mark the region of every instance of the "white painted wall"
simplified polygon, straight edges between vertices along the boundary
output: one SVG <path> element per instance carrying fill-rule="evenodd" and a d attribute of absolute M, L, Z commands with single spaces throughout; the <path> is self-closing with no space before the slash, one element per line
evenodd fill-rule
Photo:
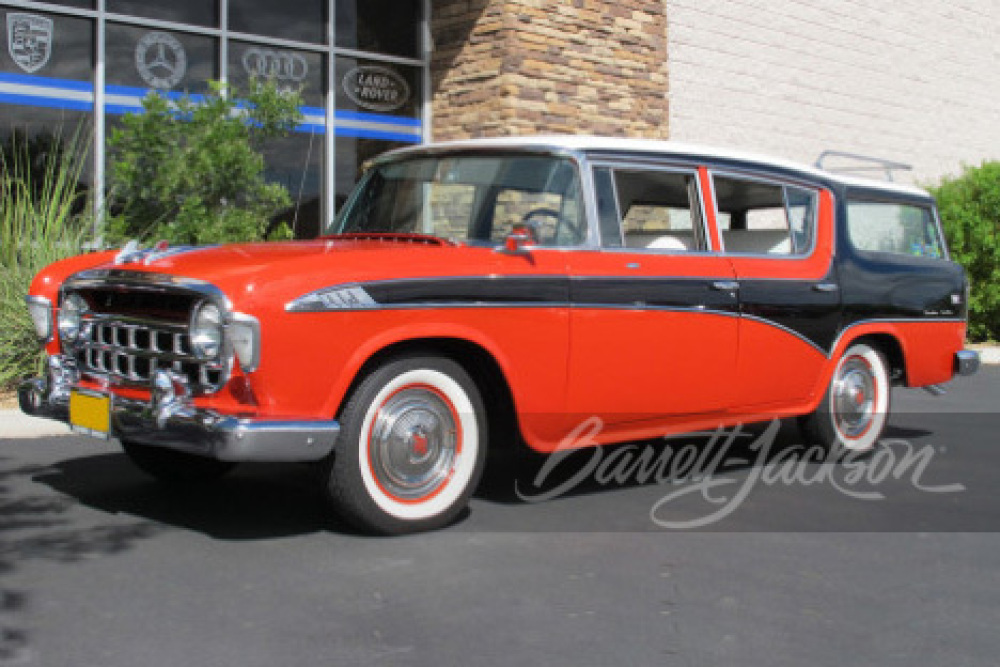
<path fill-rule="evenodd" d="M 757 151 L 811 163 L 825 148 L 855 152 L 913 164 L 912 174 L 898 174 L 896 181 L 926 183 L 960 171 L 962 163 L 978 164 L 984 159 L 1000 159 L 1000 0 L 667 0 L 669 29 L 670 139 Z"/>

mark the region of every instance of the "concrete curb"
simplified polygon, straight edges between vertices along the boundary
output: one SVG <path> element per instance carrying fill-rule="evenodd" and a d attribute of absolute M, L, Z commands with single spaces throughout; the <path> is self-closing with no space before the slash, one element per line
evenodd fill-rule
<path fill-rule="evenodd" d="M 0 411 L 0 439 L 17 439 L 50 437 L 72 435 L 72 433 L 67 425 L 53 420 L 27 416 L 18 409 L 5 409 Z"/>
<path fill-rule="evenodd" d="M 15 439 L 52 437 L 73 435 L 71 431 L 65 424 L 51 420 L 33 417 L 24 414 L 18 409 L 0 409 L 0 439 Z M 970 345 L 969 349 L 979 351 L 983 365 L 1000 365 L 1000 345 Z"/>

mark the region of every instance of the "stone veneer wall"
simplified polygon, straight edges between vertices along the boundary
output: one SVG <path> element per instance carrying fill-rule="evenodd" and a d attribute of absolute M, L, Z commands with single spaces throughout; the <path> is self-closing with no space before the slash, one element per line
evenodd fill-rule
<path fill-rule="evenodd" d="M 519 134 L 564 133 L 660 138 L 668 137 L 668 94 L 666 3 L 662 0 L 570 0 L 559 2 L 536 0 L 433 0 L 431 29 L 434 46 L 432 61 L 433 139 L 443 140 Z"/>

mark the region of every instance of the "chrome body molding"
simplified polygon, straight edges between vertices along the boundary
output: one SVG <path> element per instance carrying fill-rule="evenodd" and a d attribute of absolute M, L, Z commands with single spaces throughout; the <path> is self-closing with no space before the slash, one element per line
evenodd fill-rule
<path fill-rule="evenodd" d="M 379 305 L 364 288 L 358 285 L 344 285 L 325 288 L 306 294 L 286 304 L 285 310 L 289 312 L 317 312 L 347 310 L 364 310 L 377 308 Z"/>
<path fill-rule="evenodd" d="M 334 450 L 340 431 L 340 424 L 333 420 L 281 420 L 241 418 L 194 406 L 182 376 L 161 371 L 154 377 L 151 401 L 125 399 L 109 393 L 111 436 L 138 444 L 166 448 L 228 462 L 305 462 L 322 460 Z M 52 357 L 47 376 L 23 382 L 18 389 L 20 407 L 26 414 L 70 423 L 69 402 L 74 378 L 72 370 L 61 364 L 66 358 Z"/>

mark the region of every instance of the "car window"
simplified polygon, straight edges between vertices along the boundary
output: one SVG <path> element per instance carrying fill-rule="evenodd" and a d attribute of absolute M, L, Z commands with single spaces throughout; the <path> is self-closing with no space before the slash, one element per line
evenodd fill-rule
<path fill-rule="evenodd" d="M 944 257 L 944 248 L 936 221 L 930 209 L 926 207 L 896 203 L 859 201 L 849 201 L 847 218 L 850 239 L 854 246 L 861 250 L 937 258 Z"/>
<path fill-rule="evenodd" d="M 715 175 L 713 179 L 719 225 L 725 250 L 729 253 L 742 254 L 787 256 L 808 254 L 812 246 L 816 223 L 817 192 L 805 188 L 753 179 Z"/>
<path fill-rule="evenodd" d="M 537 244 L 548 246 L 578 245 L 586 239 L 586 227 L 576 166 L 570 159 L 542 156 L 446 156 L 439 157 L 416 157 L 387 162 L 373 167 L 366 175 L 333 225 L 331 233 L 417 233 L 458 241 L 499 243 L 509 234 L 515 224 L 522 224 L 529 228 Z"/>
<path fill-rule="evenodd" d="M 605 246 L 657 250 L 665 252 L 692 252 L 706 250 L 696 176 L 692 173 L 677 172 L 655 169 L 620 169 L 602 168 L 594 172 L 602 239 Z"/>

